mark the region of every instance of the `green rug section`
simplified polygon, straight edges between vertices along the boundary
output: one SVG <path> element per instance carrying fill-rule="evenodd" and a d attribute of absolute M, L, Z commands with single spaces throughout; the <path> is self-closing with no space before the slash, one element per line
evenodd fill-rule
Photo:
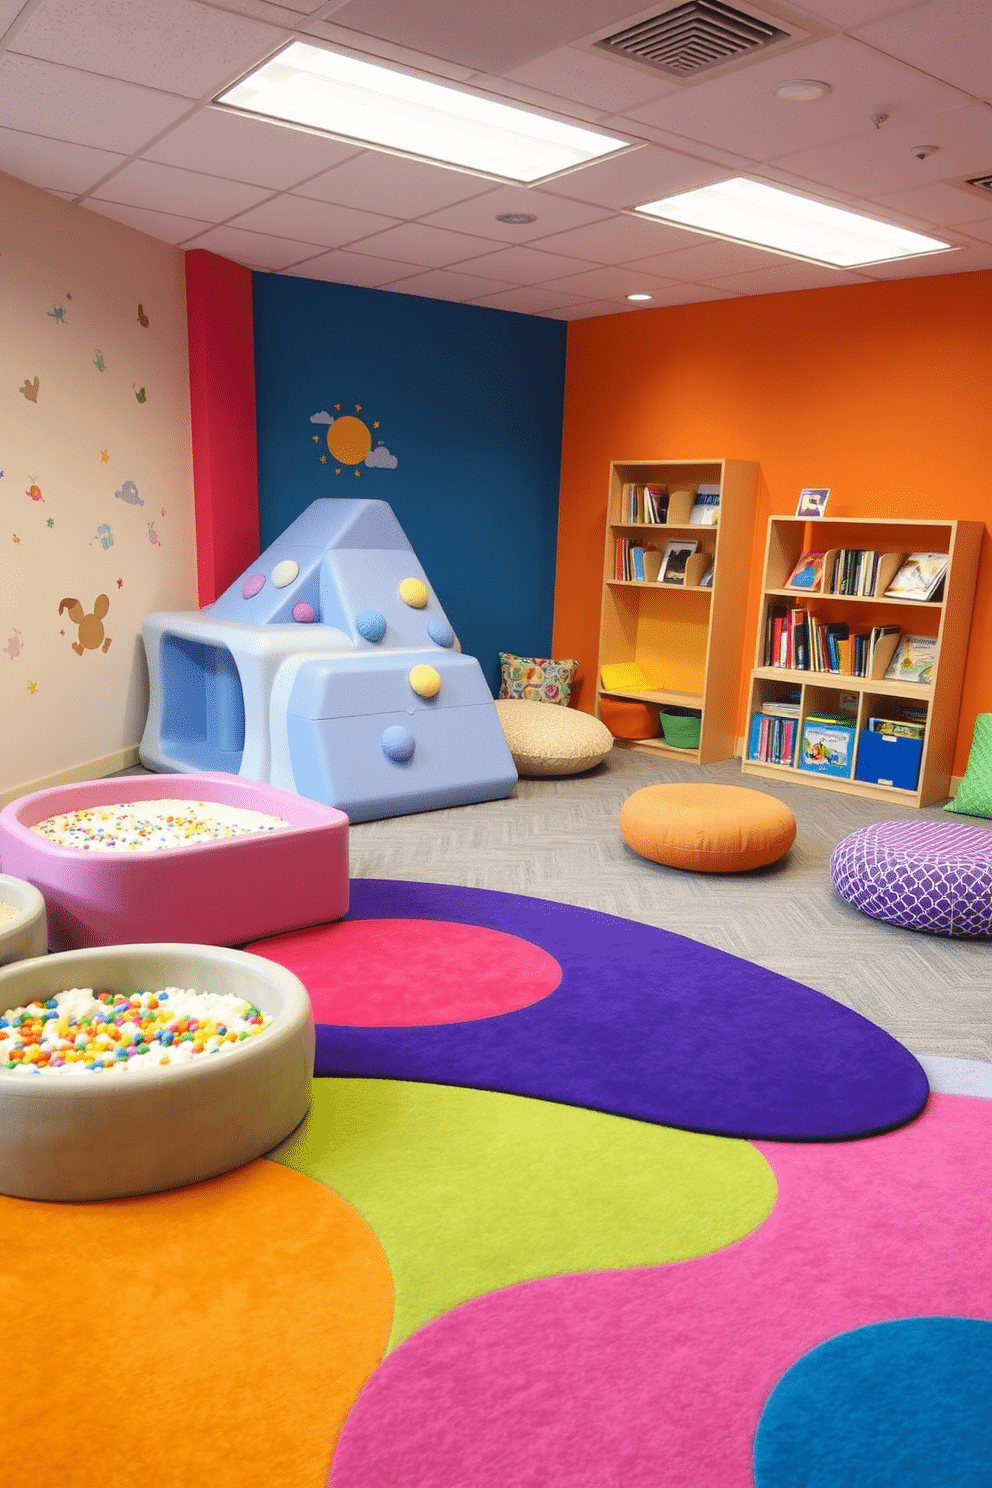
<path fill-rule="evenodd" d="M 696 1134 L 581 1109 L 499 1093 L 409 1082 L 316 1078 L 309 1117 L 270 1157 L 322 1182 L 351 1204 L 374 1230 L 392 1267 L 397 1305 L 389 1349 L 444 1312 L 475 1297 L 541 1276 L 647 1266 L 682 1260 L 724 1248 L 757 1228 L 771 1211 L 777 1192 L 772 1169 L 747 1141 Z"/>

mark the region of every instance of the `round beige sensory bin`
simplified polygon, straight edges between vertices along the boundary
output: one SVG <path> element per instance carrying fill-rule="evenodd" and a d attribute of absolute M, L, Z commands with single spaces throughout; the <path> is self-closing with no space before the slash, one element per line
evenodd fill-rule
<path fill-rule="evenodd" d="M 495 704 L 501 725 L 517 772 L 524 777 L 552 777 L 575 775 L 600 764 L 613 747 L 613 736 L 605 724 L 591 715 L 556 704 L 524 699 L 498 699 Z"/>
<path fill-rule="evenodd" d="M 33 884 L 15 877 L 0 874 L 0 966 L 19 960 L 45 955 L 48 945 L 48 935 L 46 905 L 43 896 Z"/>
<path fill-rule="evenodd" d="M 314 1058 L 314 1029 L 311 1005 L 303 984 L 283 966 L 242 951 L 214 946 L 164 943 L 86 948 L 14 963 L 0 971 L 0 1010 L 5 1012 L 77 987 L 128 993 L 177 988 L 239 997 L 273 1019 L 265 1030 L 226 1051 L 132 1075 L 126 1070 L 45 1070 L 38 1074 L 0 1068 L 0 1193 L 35 1200 L 98 1200 L 153 1193 L 189 1185 L 242 1166 L 272 1149 L 296 1127 L 309 1110 Z"/>

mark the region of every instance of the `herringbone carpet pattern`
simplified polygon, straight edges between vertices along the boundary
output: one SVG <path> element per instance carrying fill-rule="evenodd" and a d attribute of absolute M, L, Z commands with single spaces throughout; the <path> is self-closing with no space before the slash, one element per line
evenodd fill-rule
<path fill-rule="evenodd" d="M 837 897 L 828 874 L 831 851 L 840 838 L 868 822 L 900 818 L 948 820 L 938 806 L 919 813 L 829 791 L 743 776 L 736 759 L 701 768 L 619 745 L 595 772 L 570 779 L 520 781 L 514 797 L 495 802 L 356 825 L 351 832 L 352 877 L 424 879 L 544 897 L 642 921 L 699 940 L 810 985 L 866 1015 L 917 1054 L 992 1061 L 992 1008 L 989 943 L 949 940 L 889 926 L 860 915 Z M 627 848 L 617 828 L 621 805 L 630 793 L 652 782 L 703 779 L 765 790 L 787 803 L 797 816 L 798 834 L 794 847 L 781 863 L 747 875 L 694 875 L 644 861 Z"/>

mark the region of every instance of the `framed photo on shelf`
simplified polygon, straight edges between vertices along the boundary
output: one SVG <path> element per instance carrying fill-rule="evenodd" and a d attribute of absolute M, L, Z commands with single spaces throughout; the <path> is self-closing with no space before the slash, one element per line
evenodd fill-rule
<path fill-rule="evenodd" d="M 805 488 L 801 491 L 796 511 L 796 517 L 811 519 L 824 517 L 831 488 Z"/>

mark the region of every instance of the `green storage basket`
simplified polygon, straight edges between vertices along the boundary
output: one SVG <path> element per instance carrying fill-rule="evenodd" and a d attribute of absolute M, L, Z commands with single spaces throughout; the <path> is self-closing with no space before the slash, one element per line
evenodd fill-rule
<path fill-rule="evenodd" d="M 660 720 L 665 742 L 673 747 L 684 749 L 697 749 L 700 743 L 701 721 L 701 712 L 694 710 L 663 709 L 660 715 Z"/>

